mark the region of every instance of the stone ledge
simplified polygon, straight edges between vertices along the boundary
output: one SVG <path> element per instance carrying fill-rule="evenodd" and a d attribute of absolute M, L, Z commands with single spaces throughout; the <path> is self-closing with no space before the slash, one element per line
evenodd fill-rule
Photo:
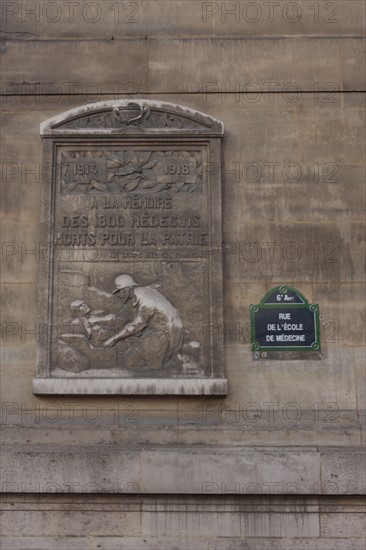
<path fill-rule="evenodd" d="M 137 379 L 109 379 L 97 378 L 99 379 L 73 378 L 60 378 L 35 378 L 33 381 L 33 393 L 37 395 L 153 395 L 181 395 L 198 396 L 227 395 L 227 380 L 223 378 L 201 379 L 151 379 L 147 378 Z"/>

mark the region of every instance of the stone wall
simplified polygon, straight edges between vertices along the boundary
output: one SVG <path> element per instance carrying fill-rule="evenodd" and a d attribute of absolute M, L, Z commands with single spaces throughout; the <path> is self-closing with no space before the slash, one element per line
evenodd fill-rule
<path fill-rule="evenodd" d="M 361 496 L 365 492 L 363 419 L 365 410 L 364 357 L 364 170 L 365 152 L 364 51 L 365 4 L 362 0 L 250 2 L 202 2 L 194 0 L 149 0 L 77 3 L 19 0 L 2 2 L 2 257 L 2 413 L 4 517 L 4 550 L 27 548 L 218 549 L 359 549 L 364 542 Z M 79 105 L 116 98 L 158 99 L 197 109 L 222 121 L 226 127 L 223 144 L 224 324 L 209 328 L 225 341 L 225 368 L 229 386 L 228 397 L 37 397 L 32 394 L 37 342 L 45 336 L 37 322 L 36 295 L 40 250 L 41 143 L 38 126 L 47 119 Z M 268 289 L 286 282 L 320 307 L 322 359 L 253 361 L 250 345 L 249 304 L 258 303 Z"/>
<path fill-rule="evenodd" d="M 40 496 L 26 495 L 12 497 L 4 495 L 4 521 L 7 536 L 3 546 L 8 550 L 87 550 L 107 549 L 112 550 L 181 550 L 304 550 L 309 548 L 317 550 L 364 550 L 364 501 L 349 497 L 273 497 L 208 497 L 197 496 L 181 497 L 101 495 L 69 495 L 61 497 L 57 495 Z"/>

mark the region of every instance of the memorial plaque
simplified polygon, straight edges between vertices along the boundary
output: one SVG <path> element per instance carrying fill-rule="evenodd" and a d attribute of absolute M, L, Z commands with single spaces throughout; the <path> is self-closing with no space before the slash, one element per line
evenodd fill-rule
<path fill-rule="evenodd" d="M 208 325 L 222 323 L 222 260 L 219 254 L 209 254 L 221 247 L 221 143 L 223 124 L 201 113 L 175 105 L 153 101 L 138 100 L 96 103 L 69 111 L 41 125 L 44 169 L 42 216 L 43 258 L 40 270 L 39 311 L 44 336 L 39 349 L 37 378 L 32 382 L 35 394 L 132 394 L 219 395 L 228 392 L 223 369 L 223 342 L 207 331 Z"/>
<path fill-rule="evenodd" d="M 309 304 L 305 297 L 296 289 L 283 285 L 272 289 L 267 293 L 259 304 L 251 305 L 251 325 L 252 347 L 253 352 L 270 351 L 320 351 L 319 320 L 319 311 L 318 304 Z"/>

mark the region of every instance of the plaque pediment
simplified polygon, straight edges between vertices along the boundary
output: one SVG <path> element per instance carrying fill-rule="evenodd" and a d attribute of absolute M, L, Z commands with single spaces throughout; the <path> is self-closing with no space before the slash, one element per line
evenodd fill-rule
<path fill-rule="evenodd" d="M 107 101 L 91 104 L 74 109 L 48 120 L 41 125 L 41 136 L 71 133 L 79 133 L 86 134 L 90 133 L 135 134 L 146 134 L 160 132 L 177 133 L 181 134 L 200 133 L 223 136 L 223 124 L 215 119 L 197 111 L 172 104 L 149 100 L 120 100 L 118 101 Z"/>

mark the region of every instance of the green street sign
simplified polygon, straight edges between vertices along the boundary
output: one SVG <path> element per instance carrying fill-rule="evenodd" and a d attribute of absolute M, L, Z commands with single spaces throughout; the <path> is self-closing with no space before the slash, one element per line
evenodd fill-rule
<path fill-rule="evenodd" d="M 259 304 L 250 305 L 252 351 L 276 350 L 281 351 L 320 351 L 320 345 L 319 304 L 309 304 L 308 300 L 297 289 L 284 285 L 273 288 L 267 292 Z"/>

